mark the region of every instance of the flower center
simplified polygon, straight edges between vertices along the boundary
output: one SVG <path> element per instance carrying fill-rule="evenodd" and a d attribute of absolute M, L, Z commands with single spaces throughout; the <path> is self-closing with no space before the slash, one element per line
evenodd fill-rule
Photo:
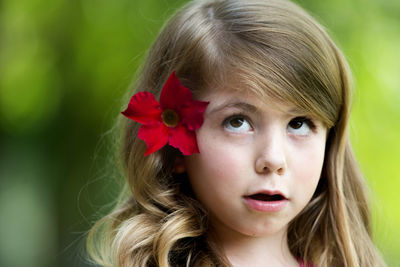
<path fill-rule="evenodd" d="M 165 125 L 169 127 L 173 127 L 177 126 L 177 125 L 179 121 L 179 116 L 174 110 L 170 109 L 167 109 L 163 111 L 161 117 L 162 115 L 162 120 Z"/>

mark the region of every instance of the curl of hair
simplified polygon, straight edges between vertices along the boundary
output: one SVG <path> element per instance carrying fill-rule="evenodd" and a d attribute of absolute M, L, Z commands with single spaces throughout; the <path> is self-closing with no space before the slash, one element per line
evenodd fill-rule
<path fill-rule="evenodd" d="M 279 101 L 290 102 L 299 108 L 321 120 L 329 130 L 326 146 L 325 159 L 319 184 L 313 198 L 305 208 L 290 224 L 288 230 L 288 244 L 293 255 L 318 266 L 375 267 L 385 265 L 372 241 L 370 215 L 366 186 L 353 155 L 348 136 L 348 127 L 351 93 L 351 76 L 346 60 L 321 26 L 303 10 L 290 2 L 282 0 L 213 0 L 192 2 L 185 6 L 168 22 L 151 48 L 136 86 L 137 90 L 147 89 L 158 97 L 161 89 L 168 76 L 175 70 L 183 84 L 191 89 L 196 97 L 208 90 L 214 90 L 227 85 L 234 90 L 247 90 L 264 98 L 271 97 Z M 115 210 L 101 220 L 91 229 L 88 239 L 88 250 L 94 261 L 104 266 L 229 266 L 228 262 L 208 235 L 207 213 L 193 195 L 186 175 L 173 174 L 174 161 L 182 155 L 168 146 L 144 158 L 145 144 L 137 138 L 139 124 L 124 120 L 121 155 L 123 162 L 123 172 L 127 185 Z"/>

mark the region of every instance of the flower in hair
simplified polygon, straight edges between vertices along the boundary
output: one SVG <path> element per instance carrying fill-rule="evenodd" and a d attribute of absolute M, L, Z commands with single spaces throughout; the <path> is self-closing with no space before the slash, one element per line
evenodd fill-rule
<path fill-rule="evenodd" d="M 186 87 L 181 84 L 174 71 L 169 77 L 162 89 L 159 103 L 156 99 L 154 95 L 148 92 L 140 92 L 135 94 L 131 99 L 127 109 L 121 113 L 128 118 L 141 123 L 138 133 L 138 137 L 146 143 L 147 147 L 145 155 L 150 154 L 162 148 L 167 144 L 179 149 L 185 155 L 190 155 L 194 153 L 199 153 L 196 137 L 195 130 L 201 127 L 204 119 L 203 114 L 209 102 L 192 100 L 192 92 Z"/>

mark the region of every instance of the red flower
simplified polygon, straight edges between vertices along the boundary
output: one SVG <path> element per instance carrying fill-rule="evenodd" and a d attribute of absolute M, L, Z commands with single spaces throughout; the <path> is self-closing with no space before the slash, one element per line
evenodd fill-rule
<path fill-rule="evenodd" d="M 145 156 L 158 150 L 168 143 L 172 146 L 179 149 L 184 155 L 190 155 L 194 153 L 199 153 L 196 139 L 195 130 L 201 127 L 203 120 L 203 114 L 209 102 L 192 100 L 192 92 L 181 84 L 174 71 L 170 76 L 162 89 L 160 99 L 160 103 L 155 99 L 154 95 L 148 92 L 139 92 L 132 97 L 126 110 L 121 113 L 125 116 L 144 125 L 139 128 L 138 137 L 147 144 L 147 148 Z"/>

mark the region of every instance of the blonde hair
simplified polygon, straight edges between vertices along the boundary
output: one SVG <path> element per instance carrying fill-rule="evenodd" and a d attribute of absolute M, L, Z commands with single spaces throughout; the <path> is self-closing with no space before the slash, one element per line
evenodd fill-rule
<path fill-rule="evenodd" d="M 158 96 L 168 76 L 175 70 L 180 80 L 198 96 L 208 90 L 215 90 L 227 84 L 231 86 L 239 84 L 236 89 L 252 92 L 263 97 L 272 97 L 278 101 L 289 102 L 322 121 L 329 130 L 324 164 L 319 184 L 313 198 L 303 211 L 290 223 L 288 231 L 288 245 L 293 255 L 318 266 L 386 266 L 371 239 L 371 225 L 366 186 L 353 155 L 348 136 L 348 127 L 351 92 L 351 75 L 345 58 L 321 26 L 301 8 L 290 2 L 281 0 L 212 0 L 192 2 L 183 7 L 166 25 L 150 50 L 135 89 L 141 91 L 148 90 Z M 123 170 L 127 185 L 114 211 L 100 220 L 91 230 L 88 237 L 88 250 L 93 260 L 104 266 L 226 266 L 230 264 L 207 235 L 208 225 L 207 213 L 193 195 L 185 174 L 179 175 L 173 173 L 173 165 L 180 153 L 168 146 L 144 158 L 145 143 L 137 138 L 138 124 L 124 119 L 122 148 Z"/>

